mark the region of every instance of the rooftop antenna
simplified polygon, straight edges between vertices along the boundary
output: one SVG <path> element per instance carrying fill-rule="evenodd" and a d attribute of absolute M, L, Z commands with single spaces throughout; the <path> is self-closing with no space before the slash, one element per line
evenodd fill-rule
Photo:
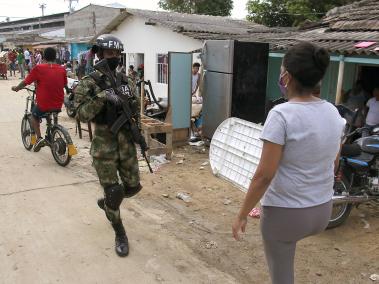
<path fill-rule="evenodd" d="M 43 3 L 39 5 L 39 7 L 42 11 L 42 16 L 44 16 L 44 11 L 46 7 L 46 5 L 47 4 Z"/>
<path fill-rule="evenodd" d="M 74 10 L 74 8 L 72 4 L 73 2 L 77 2 L 78 4 L 79 0 L 67 0 L 69 3 L 69 13 L 72 13 Z"/>

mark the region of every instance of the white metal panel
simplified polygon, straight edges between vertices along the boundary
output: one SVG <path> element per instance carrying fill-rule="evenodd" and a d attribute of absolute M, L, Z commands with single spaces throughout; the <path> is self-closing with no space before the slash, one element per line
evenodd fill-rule
<path fill-rule="evenodd" d="M 217 176 L 230 182 L 245 192 L 246 192 L 260 160 L 263 144 L 260 138 L 263 126 L 240 119 L 236 118 L 229 118 L 222 123 L 217 129 L 212 139 L 210 147 L 210 163 L 213 173 Z"/>

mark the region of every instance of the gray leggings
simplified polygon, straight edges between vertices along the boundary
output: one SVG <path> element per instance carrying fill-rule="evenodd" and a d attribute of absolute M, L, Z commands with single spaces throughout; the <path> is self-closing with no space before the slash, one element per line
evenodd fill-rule
<path fill-rule="evenodd" d="M 306 237 L 317 234 L 325 230 L 331 215 L 332 209 L 332 201 L 314 207 L 304 208 L 288 208 L 263 206 L 261 220 L 261 229 L 265 253 L 269 269 L 270 276 L 273 284 L 294 284 L 294 263 L 296 244 L 298 241 Z"/>

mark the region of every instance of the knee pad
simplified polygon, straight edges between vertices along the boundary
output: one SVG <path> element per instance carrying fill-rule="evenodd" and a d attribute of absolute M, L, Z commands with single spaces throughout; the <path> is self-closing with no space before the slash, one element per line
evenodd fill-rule
<path fill-rule="evenodd" d="M 138 185 L 134 187 L 126 186 L 124 187 L 125 193 L 125 198 L 129 198 L 134 196 L 135 195 L 140 192 L 143 187 L 142 188 L 141 184 L 138 184 Z"/>
<path fill-rule="evenodd" d="M 105 198 L 105 205 L 109 208 L 113 210 L 118 210 L 121 204 L 124 197 L 124 190 L 123 186 L 118 184 L 113 184 L 115 185 L 108 186 L 104 188 Z"/>

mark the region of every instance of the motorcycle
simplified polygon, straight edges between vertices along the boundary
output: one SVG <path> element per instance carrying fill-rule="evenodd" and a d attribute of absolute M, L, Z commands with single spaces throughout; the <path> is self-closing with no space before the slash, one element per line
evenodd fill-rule
<path fill-rule="evenodd" d="M 68 117 L 74 118 L 76 114 L 76 110 L 74 106 L 74 100 L 75 92 L 74 94 L 75 89 L 79 83 L 79 81 L 74 79 L 68 78 L 68 85 L 67 83 L 68 90 L 68 94 L 67 92 L 64 98 L 64 103 Z"/>
<path fill-rule="evenodd" d="M 328 229 L 337 227 L 344 223 L 349 216 L 353 207 L 358 206 L 364 202 L 379 201 L 379 128 L 374 128 L 371 132 L 371 136 L 359 138 L 350 144 L 343 144 L 341 151 L 340 164 L 334 186 L 333 207 L 333 211 L 328 225 Z M 363 127 L 355 130 L 345 136 L 345 141 L 349 141 L 350 138 L 360 134 L 367 128 Z"/>

